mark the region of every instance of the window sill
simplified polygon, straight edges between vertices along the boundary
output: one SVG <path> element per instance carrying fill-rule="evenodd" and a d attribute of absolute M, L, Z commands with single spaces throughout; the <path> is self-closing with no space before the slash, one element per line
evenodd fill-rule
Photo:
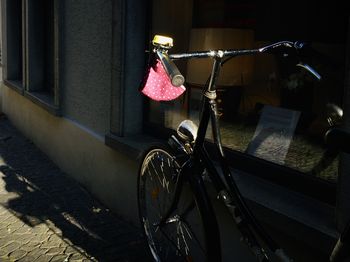
<path fill-rule="evenodd" d="M 314 248 L 325 255 L 329 255 L 334 243 L 338 237 L 338 233 L 336 229 L 335 218 L 335 207 L 326 203 L 320 201 L 297 192 L 275 184 L 247 173 L 232 169 L 235 175 L 235 180 L 244 197 L 253 210 L 253 212 L 261 222 L 277 231 L 285 233 L 294 239 L 298 239 L 302 242 Z"/>
<path fill-rule="evenodd" d="M 54 105 L 54 100 L 53 96 L 48 94 L 49 93 L 41 92 L 31 92 L 25 91 L 20 80 L 4 80 L 4 85 L 13 90 L 27 98 L 34 103 L 44 109 L 51 114 L 55 116 L 59 116 L 61 115 L 59 107 Z"/>
<path fill-rule="evenodd" d="M 4 84 L 8 87 L 22 95 L 23 95 L 24 91 L 23 86 L 21 80 L 3 80 Z"/>
<path fill-rule="evenodd" d="M 110 147 L 121 153 L 128 156 L 133 159 L 140 160 L 146 150 L 151 146 L 155 144 L 164 142 L 164 140 L 158 139 L 150 136 L 144 135 L 139 135 L 124 137 L 120 137 L 110 133 L 105 136 L 105 144 Z"/>
<path fill-rule="evenodd" d="M 42 108 L 51 114 L 55 116 L 60 116 L 60 111 L 58 107 L 54 105 L 54 97 L 44 92 L 29 92 L 25 91 L 23 95 L 34 103 Z"/>

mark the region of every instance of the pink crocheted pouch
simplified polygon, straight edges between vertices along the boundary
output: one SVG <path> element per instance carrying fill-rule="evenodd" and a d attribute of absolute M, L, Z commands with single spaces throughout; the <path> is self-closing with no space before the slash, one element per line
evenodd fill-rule
<path fill-rule="evenodd" d="M 141 90 L 142 93 L 147 96 L 153 100 L 158 101 L 170 101 L 175 99 L 182 95 L 186 89 L 183 85 L 177 87 L 172 85 L 171 81 L 164 68 L 158 59 L 154 66 L 150 67 L 148 75 L 145 80 L 143 88 Z"/>

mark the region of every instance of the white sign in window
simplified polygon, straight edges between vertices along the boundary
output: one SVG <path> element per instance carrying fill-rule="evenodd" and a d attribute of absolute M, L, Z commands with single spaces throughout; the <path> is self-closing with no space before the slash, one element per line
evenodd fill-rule
<path fill-rule="evenodd" d="M 263 110 L 253 137 L 247 148 L 246 152 L 251 155 L 279 164 L 283 165 L 291 142 L 293 138 L 294 132 L 300 116 L 300 112 L 282 108 L 265 105 Z"/>

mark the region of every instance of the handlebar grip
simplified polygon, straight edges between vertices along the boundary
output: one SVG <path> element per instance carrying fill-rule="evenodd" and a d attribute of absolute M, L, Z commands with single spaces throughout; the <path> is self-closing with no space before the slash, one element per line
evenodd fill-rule
<path fill-rule="evenodd" d="M 177 67 L 174 63 L 165 52 L 158 51 L 156 52 L 157 56 L 161 62 L 170 79 L 172 84 L 173 85 L 178 87 L 184 84 L 185 80 L 184 76 L 181 74 Z"/>
<path fill-rule="evenodd" d="M 304 63 L 299 62 L 296 66 L 298 66 L 304 69 L 313 75 L 317 80 L 321 80 L 322 77 L 321 76 L 316 70 L 309 65 Z"/>

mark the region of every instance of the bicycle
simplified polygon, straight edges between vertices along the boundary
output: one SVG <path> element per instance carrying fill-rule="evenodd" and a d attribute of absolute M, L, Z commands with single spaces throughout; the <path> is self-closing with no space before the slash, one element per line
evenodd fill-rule
<path fill-rule="evenodd" d="M 273 52 L 292 52 L 297 54 L 304 49 L 305 44 L 301 42 L 284 41 L 276 42 L 258 49 L 201 51 L 176 54 L 168 54 L 168 50 L 172 47 L 172 38 L 157 36 L 153 39 L 150 55 L 149 68 L 161 63 L 174 88 L 182 86 L 185 80 L 172 60 L 209 58 L 213 58 L 213 67 L 204 91 L 199 127 L 190 120 L 185 120 L 179 124 L 175 134 L 169 138 L 168 145 L 157 145 L 151 148 L 145 153 L 139 170 L 138 185 L 138 199 L 140 219 L 151 253 L 155 261 L 221 261 L 221 249 L 218 223 L 205 186 L 205 180 L 209 179 L 216 191 L 218 199 L 222 200 L 232 216 L 244 240 L 258 261 L 271 261 L 271 257 L 265 249 L 265 245 L 278 258 L 282 261 L 293 261 L 287 255 L 266 232 L 256 219 L 247 205 L 236 184 L 226 159 L 221 141 L 216 100 L 216 83 L 220 69 L 229 59 L 239 56 Z M 219 173 L 204 146 L 206 131 L 210 121 L 211 120 L 213 139 L 218 152 L 219 164 L 223 177 Z M 317 79 L 322 78 L 311 66 L 301 62 L 296 65 L 306 70 Z M 182 91 L 164 100 L 175 99 Z M 349 233 L 343 232 L 348 236 L 341 239 L 347 241 Z M 155 96 L 154 100 L 160 100 L 159 96 Z M 152 93 L 146 94 L 152 98 Z"/>

